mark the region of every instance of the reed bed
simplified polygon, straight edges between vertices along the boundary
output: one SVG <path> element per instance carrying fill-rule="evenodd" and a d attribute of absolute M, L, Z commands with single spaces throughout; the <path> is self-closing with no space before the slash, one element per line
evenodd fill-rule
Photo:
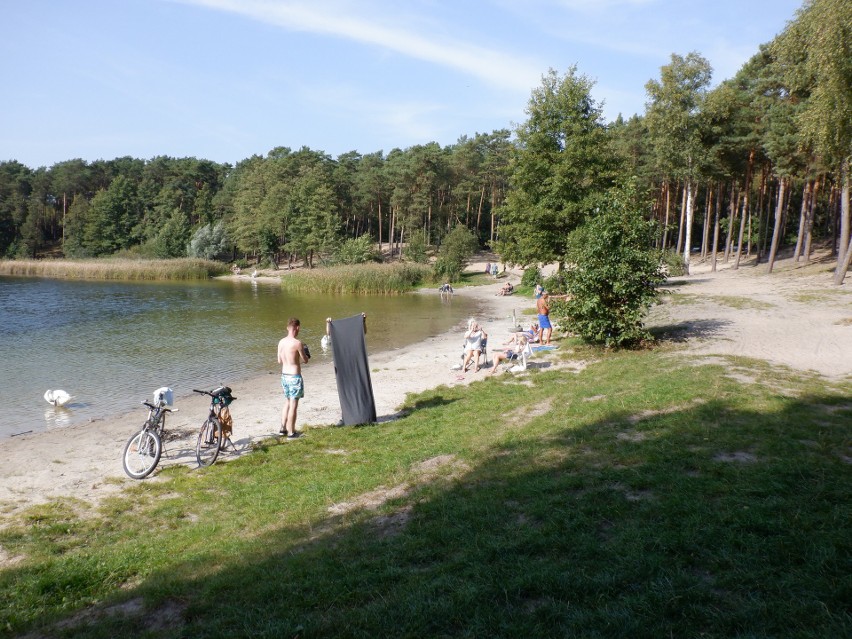
<path fill-rule="evenodd" d="M 339 266 L 309 270 L 300 270 L 282 277 L 282 286 L 289 292 L 308 292 L 324 294 L 363 294 L 390 295 L 404 293 L 424 284 L 431 276 L 432 270 L 426 265 L 407 263 L 396 263 L 392 264 L 371 264 Z"/>
<path fill-rule="evenodd" d="M 0 260 L 0 275 L 43 277 L 62 279 L 121 280 L 135 281 L 148 280 L 199 280 L 227 273 L 228 269 L 225 265 L 214 261 L 190 258 L 153 260 L 142 260 L 106 258 L 108 259 L 69 260 Z"/>

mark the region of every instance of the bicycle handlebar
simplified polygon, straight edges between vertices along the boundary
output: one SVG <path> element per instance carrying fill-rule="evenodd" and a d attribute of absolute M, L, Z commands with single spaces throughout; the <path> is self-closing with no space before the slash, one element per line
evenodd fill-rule
<path fill-rule="evenodd" d="M 153 410 L 159 409 L 158 408 L 167 412 L 176 412 L 180 409 L 174 408 L 170 408 L 164 405 L 160 406 L 155 405 L 148 401 L 143 401 L 140 403 Z"/>
<path fill-rule="evenodd" d="M 212 398 L 213 398 L 220 396 L 209 391 L 203 390 L 193 389 L 193 392 L 210 396 Z M 233 396 L 231 396 L 232 401 L 237 399 L 237 398 Z"/>

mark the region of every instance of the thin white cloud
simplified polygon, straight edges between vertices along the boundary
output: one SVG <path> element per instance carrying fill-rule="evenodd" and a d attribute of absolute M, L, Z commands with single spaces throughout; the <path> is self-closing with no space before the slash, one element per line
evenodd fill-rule
<path fill-rule="evenodd" d="M 639 7 L 654 4 L 660 0 L 553 0 L 554 4 L 569 10 L 585 13 L 608 11 L 622 7 Z"/>
<path fill-rule="evenodd" d="M 371 15 L 369 19 L 364 17 L 363 5 L 357 4 L 296 0 L 175 0 L 182 3 L 236 14 L 264 23 L 291 30 L 308 32 L 342 38 L 382 48 L 414 58 L 452 68 L 475 77 L 491 86 L 514 91 L 527 91 L 540 80 L 541 68 L 539 64 L 494 50 L 447 38 L 425 35 L 418 32 L 426 22 L 406 25 L 392 24 L 379 15 Z"/>

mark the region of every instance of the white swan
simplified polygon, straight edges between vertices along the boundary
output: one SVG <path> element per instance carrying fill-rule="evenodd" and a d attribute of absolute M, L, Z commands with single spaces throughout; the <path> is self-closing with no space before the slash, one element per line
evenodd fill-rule
<path fill-rule="evenodd" d="M 57 389 L 58 390 L 47 390 L 44 395 L 44 399 L 53 406 L 63 406 L 75 398 L 65 391 Z"/>
<path fill-rule="evenodd" d="M 326 350 L 330 347 L 331 343 L 331 339 L 329 335 L 324 335 L 321 339 L 321 346 L 322 350 Z"/>

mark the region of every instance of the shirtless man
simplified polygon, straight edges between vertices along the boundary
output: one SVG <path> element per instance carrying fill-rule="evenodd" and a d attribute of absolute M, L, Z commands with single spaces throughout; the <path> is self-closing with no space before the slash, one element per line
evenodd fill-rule
<path fill-rule="evenodd" d="M 552 331 L 552 326 L 549 317 L 550 308 L 549 304 L 550 296 L 545 290 L 536 302 L 538 317 L 538 322 L 541 331 L 540 336 L 540 342 L 543 344 L 550 344 L 550 340 Z"/>
<path fill-rule="evenodd" d="M 549 345 L 551 340 L 552 326 L 549 316 L 551 299 L 569 299 L 569 294 L 552 296 L 546 291 L 544 291 L 536 303 L 540 333 L 540 343 L 544 345 Z"/>
<path fill-rule="evenodd" d="M 286 435 L 287 439 L 296 439 L 302 434 L 295 429 L 296 419 L 299 399 L 304 396 L 304 386 L 301 371 L 301 364 L 309 362 L 310 356 L 306 347 L 297 337 L 300 330 L 300 322 L 298 318 L 290 318 L 287 327 L 288 335 L 280 340 L 277 351 L 277 358 L 282 367 L 281 382 L 284 394 L 284 403 L 282 411 L 282 424 L 278 434 Z"/>

